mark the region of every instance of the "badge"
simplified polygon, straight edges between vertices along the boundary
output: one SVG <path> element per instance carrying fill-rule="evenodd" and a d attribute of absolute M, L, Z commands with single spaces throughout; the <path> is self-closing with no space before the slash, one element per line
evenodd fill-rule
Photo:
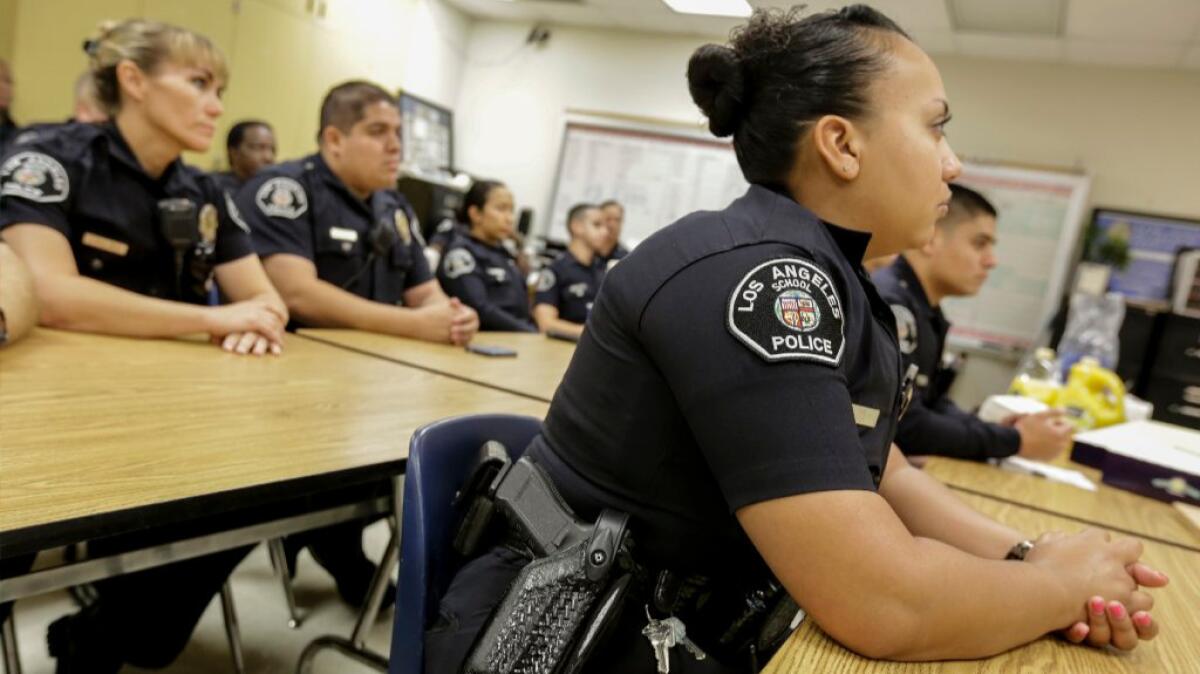
<path fill-rule="evenodd" d="M 405 246 L 410 245 L 412 238 L 409 220 L 406 213 L 403 209 L 396 209 L 394 213 L 394 221 L 397 232 Z"/>
<path fill-rule="evenodd" d="M 448 279 L 454 279 L 474 271 L 475 267 L 475 262 L 474 258 L 469 251 L 463 248 L 457 248 L 448 252 L 443 260 L 442 265 L 443 272 Z"/>
<path fill-rule="evenodd" d="M 582 298 L 587 292 L 589 287 L 587 283 L 583 282 L 575 283 L 568 287 L 567 293 L 573 295 L 578 298 Z"/>
<path fill-rule="evenodd" d="M 217 209 L 213 204 L 208 203 L 201 208 L 199 214 L 199 231 L 203 244 L 210 245 L 215 242 L 219 223 Z"/>
<path fill-rule="evenodd" d="M 229 193 L 225 191 L 224 195 L 227 212 L 234 224 L 244 231 L 245 233 L 250 234 L 250 227 L 244 220 Z"/>
<path fill-rule="evenodd" d="M 501 267 L 491 267 L 485 269 L 485 273 L 493 278 L 497 284 L 502 284 L 506 282 L 508 274 L 507 270 Z"/>
<path fill-rule="evenodd" d="M 55 203 L 65 201 L 69 194 L 69 181 L 66 171 L 58 161 L 44 153 L 27 151 L 14 154 L 0 166 L 0 196 L 14 196 L 42 203 Z"/>
<path fill-rule="evenodd" d="M 255 197 L 255 201 L 262 212 L 268 216 L 295 219 L 307 211 L 308 206 L 306 193 L 301 185 L 296 180 L 286 177 L 275 177 L 265 182 L 258 190 Z"/>
<path fill-rule="evenodd" d="M 554 288 L 556 281 L 556 277 L 552 269 L 546 268 L 541 271 L 538 278 L 537 289 L 536 287 L 537 292 L 547 292 Z"/>
<path fill-rule="evenodd" d="M 895 316 L 899 348 L 903 354 L 911 354 L 917 349 L 917 331 L 915 318 L 912 312 L 906 306 L 899 304 L 894 304 L 890 306 Z"/>
<path fill-rule="evenodd" d="M 767 361 L 808 360 L 836 366 L 841 362 L 845 338 L 843 333 L 844 319 L 843 308 L 833 282 L 825 271 L 809 261 L 796 258 L 779 258 L 756 266 L 741 279 L 730 296 L 727 315 L 727 327 L 731 334 Z"/>

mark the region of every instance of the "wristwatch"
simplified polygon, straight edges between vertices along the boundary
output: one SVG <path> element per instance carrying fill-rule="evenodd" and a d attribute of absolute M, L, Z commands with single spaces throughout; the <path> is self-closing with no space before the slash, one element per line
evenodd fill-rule
<path fill-rule="evenodd" d="M 1023 561 L 1035 545 L 1033 541 L 1029 540 L 1024 540 L 1015 544 L 1008 552 L 1005 557 L 1005 560 L 1010 560 Z"/>

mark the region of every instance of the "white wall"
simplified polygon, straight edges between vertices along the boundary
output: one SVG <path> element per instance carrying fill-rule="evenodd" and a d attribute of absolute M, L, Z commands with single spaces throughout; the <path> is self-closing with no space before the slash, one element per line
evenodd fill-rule
<path fill-rule="evenodd" d="M 949 139 L 962 156 L 1059 166 L 1082 166 L 1094 176 L 1093 204 L 1200 217 L 1200 72 L 1090 67 L 937 56 L 955 112 Z M 456 109 L 457 161 L 464 170 L 508 181 L 521 205 L 534 207 L 543 227 L 556 169 L 565 111 L 569 108 L 605 111 L 692 124 L 703 120 L 689 99 L 684 76 L 687 60 L 696 46 L 711 39 L 555 26 L 548 44 L 543 49 L 521 48 L 530 25 L 479 20 L 472 26 Z"/>

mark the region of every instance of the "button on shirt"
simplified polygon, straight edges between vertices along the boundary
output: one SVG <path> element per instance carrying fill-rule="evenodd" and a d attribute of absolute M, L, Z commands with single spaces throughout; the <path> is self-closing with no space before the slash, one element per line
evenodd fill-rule
<path fill-rule="evenodd" d="M 539 273 L 534 305 L 545 304 L 553 306 L 558 310 L 560 319 L 579 324 L 585 323 L 590 312 L 605 272 L 604 267 L 594 264 L 583 265 L 569 250 L 564 252 Z"/>
<path fill-rule="evenodd" d="M 1018 452 L 1021 437 L 1016 429 L 985 422 L 959 408 L 948 396 L 949 376 L 940 366 L 950 324 L 939 307 L 931 306 L 923 287 L 908 261 L 901 255 L 893 264 L 877 271 L 873 277 L 880 293 L 891 305 L 896 321 L 900 348 L 905 361 L 918 367 L 912 402 L 898 429 L 896 443 L 904 453 L 914 455 L 937 455 L 971 459 L 1009 456 Z"/>
<path fill-rule="evenodd" d="M 211 177 L 176 159 L 158 179 L 147 175 L 114 125 L 66 124 L 40 130 L 37 137 L 14 147 L 0 163 L 0 229 L 22 223 L 41 224 L 61 233 L 69 241 L 80 274 L 145 295 L 200 303 L 205 301 L 203 284 L 213 265 L 233 261 L 254 253 L 247 229 L 230 216 L 228 200 Z M 200 240 L 208 239 L 211 253 L 199 259 L 194 248 L 184 259 L 191 282 L 178 283 L 174 251 L 161 230 L 158 202 L 170 198 L 188 199 L 195 207 L 194 218 Z"/>
<path fill-rule="evenodd" d="M 757 502 L 824 490 L 876 490 L 883 473 L 901 402 L 901 368 L 890 308 L 877 294 L 859 263 L 870 236 L 826 224 L 788 197 L 754 185 L 724 211 L 695 213 L 654 234 L 607 274 L 584 333 L 529 454 L 549 471 L 564 497 L 586 521 L 606 507 L 630 513 L 636 544 L 645 564 L 751 582 L 766 575 L 767 569 L 733 514 L 737 509 Z"/>
<path fill-rule="evenodd" d="M 439 265 L 438 278 L 445 291 L 475 309 L 479 316 L 481 330 L 502 331 L 537 331 L 531 319 L 526 283 L 511 254 L 501 246 L 492 246 L 468 235 L 456 237 L 443 255 Z"/>
<path fill-rule="evenodd" d="M 363 298 L 391 305 L 402 304 L 404 291 L 431 280 L 432 274 L 425 259 L 416 216 L 406 199 L 393 189 L 374 191 L 366 201 L 354 196 L 317 153 L 304 158 L 264 168 L 240 189 L 235 200 L 238 209 L 249 224 L 257 251 L 264 259 L 276 254 L 293 254 L 311 261 L 316 265 L 318 278 Z M 379 240 L 391 243 L 377 251 Z"/>

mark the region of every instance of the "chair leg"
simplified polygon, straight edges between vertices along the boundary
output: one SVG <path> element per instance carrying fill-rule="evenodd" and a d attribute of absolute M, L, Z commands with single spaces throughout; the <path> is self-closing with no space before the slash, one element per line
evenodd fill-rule
<path fill-rule="evenodd" d="M 4 665 L 6 674 L 21 674 L 21 667 L 17 644 L 15 625 L 15 615 L 11 613 L 0 627 L 0 651 L 2 651 Z"/>
<path fill-rule="evenodd" d="M 281 583 L 289 615 L 288 626 L 292 629 L 299 629 L 302 620 L 297 607 L 290 575 L 287 567 L 286 556 L 282 538 L 273 538 L 268 543 L 268 547 L 272 564 Z"/>
<path fill-rule="evenodd" d="M 239 674 L 245 674 L 245 665 L 240 638 L 240 634 L 235 605 L 229 581 L 222 586 L 220 594 L 222 609 L 227 637 L 229 644 L 235 672 Z"/>

